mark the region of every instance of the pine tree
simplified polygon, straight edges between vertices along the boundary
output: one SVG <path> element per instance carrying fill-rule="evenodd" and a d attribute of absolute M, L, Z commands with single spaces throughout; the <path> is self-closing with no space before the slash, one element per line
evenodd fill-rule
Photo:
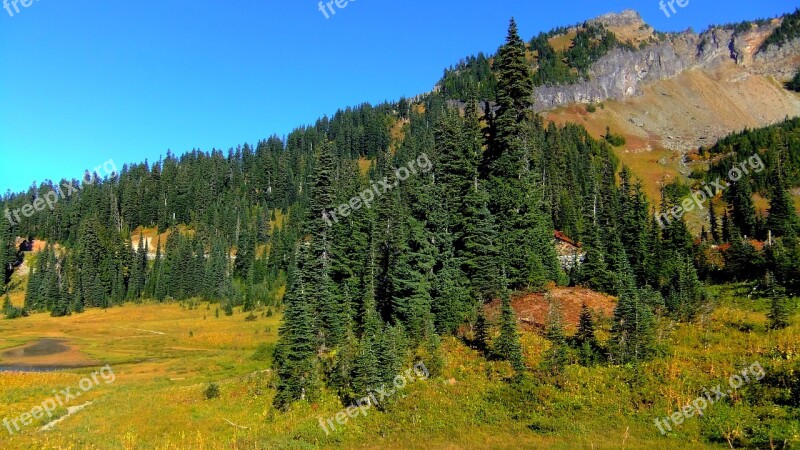
<path fill-rule="evenodd" d="M 431 314 L 431 283 L 430 274 L 433 268 L 435 261 L 433 254 L 434 249 L 426 237 L 423 225 L 412 217 L 407 217 L 407 238 L 406 242 L 401 243 L 400 254 L 392 271 L 393 298 L 392 303 L 395 321 L 404 324 L 408 329 L 409 335 L 418 339 L 425 334 L 425 325 Z"/>
<path fill-rule="evenodd" d="M 519 334 L 517 328 L 517 321 L 516 316 L 511 305 L 510 293 L 505 285 L 501 292 L 502 300 L 500 322 L 500 332 L 494 343 L 493 351 L 494 355 L 500 359 L 511 362 L 512 366 L 518 373 L 526 370 L 523 361 L 522 348 Z"/>
<path fill-rule="evenodd" d="M 772 272 L 767 272 L 765 287 L 766 296 L 770 299 L 770 310 L 767 316 L 769 320 L 769 328 L 773 330 L 783 329 L 789 326 L 791 313 L 790 310 L 789 300 L 784 291 L 776 282 Z"/>
<path fill-rule="evenodd" d="M 596 338 L 595 324 L 592 312 L 584 302 L 580 312 L 578 328 L 574 339 L 575 345 L 580 355 L 581 363 L 586 366 L 590 366 L 594 364 L 598 361 L 599 351 L 599 345 Z"/>
<path fill-rule="evenodd" d="M 311 269 L 304 266 L 299 266 L 298 262 L 307 262 L 297 251 L 289 272 L 289 285 L 284 302 L 285 308 L 283 322 L 279 330 L 279 338 L 275 351 L 274 365 L 278 378 L 274 403 L 276 407 L 285 408 L 294 401 L 314 398 L 319 388 L 320 377 L 316 351 L 315 321 L 305 281 L 309 276 L 302 273 Z M 307 245 L 302 243 L 303 251 L 308 252 Z"/>
<path fill-rule="evenodd" d="M 377 388 L 381 383 L 379 367 L 379 361 L 376 352 L 376 346 L 375 342 L 376 336 L 372 335 L 362 338 L 355 361 L 353 375 L 353 389 L 358 396 L 359 392 L 362 396 L 367 392 Z"/>
<path fill-rule="evenodd" d="M 28 282 L 24 304 L 26 310 L 35 311 L 43 309 L 44 300 L 42 297 L 42 292 L 48 265 L 49 252 L 44 251 L 38 253 L 37 259 L 29 274 Z"/>
<path fill-rule="evenodd" d="M 464 217 L 465 223 L 463 235 L 463 249 L 460 253 L 464 266 L 464 271 L 470 281 L 473 295 L 482 303 L 494 298 L 499 292 L 497 281 L 499 277 L 498 263 L 499 257 L 497 246 L 497 230 L 495 226 L 494 218 L 487 207 L 488 197 L 483 190 L 479 188 L 470 193 L 465 200 L 466 206 Z"/>
<path fill-rule="evenodd" d="M 547 272 L 553 258 L 544 258 L 541 252 L 552 240 L 552 228 L 548 234 L 539 208 L 542 200 L 541 190 L 531 173 L 531 157 L 522 140 L 524 121 L 532 104 L 533 84 L 529 66 L 525 57 L 526 48 L 517 31 L 516 24 L 512 18 L 505 44 L 499 52 L 494 66 L 498 84 L 497 97 L 498 110 L 493 122 L 493 128 L 488 148 L 484 156 L 484 170 L 489 182 L 490 208 L 497 220 L 498 229 L 503 230 L 499 244 L 502 257 L 502 264 L 506 266 L 512 287 L 518 287 L 544 284 L 544 280 L 554 278 Z"/>
<path fill-rule="evenodd" d="M 16 260 L 15 256 L 16 250 L 14 247 L 15 241 L 11 224 L 4 220 L 0 220 L 0 291 L 4 290 L 11 274 Z"/>
<path fill-rule="evenodd" d="M 206 266 L 203 293 L 208 300 L 222 299 L 229 294 L 230 288 L 228 274 L 228 252 L 222 239 L 215 239 L 212 245 L 211 253 Z"/>
<path fill-rule="evenodd" d="M 611 336 L 610 348 L 612 361 L 617 364 L 637 363 L 646 359 L 651 355 L 654 341 L 654 319 L 649 307 L 642 303 L 629 268 L 620 277 L 620 293 L 618 303 L 615 308 Z"/>
<path fill-rule="evenodd" d="M 699 279 L 693 263 L 688 257 L 682 258 L 675 256 L 674 259 L 676 263 L 676 271 L 669 287 L 670 291 L 666 301 L 666 305 L 668 309 L 678 320 L 691 321 L 701 309 L 706 300 L 706 294 L 705 289 Z"/>
<path fill-rule="evenodd" d="M 753 202 L 750 182 L 748 178 L 743 178 L 737 182 L 731 183 L 731 187 L 726 193 L 728 197 L 731 208 L 731 222 L 743 235 L 749 238 L 753 238 L 756 232 L 756 224 L 757 224 L 755 207 Z"/>
<path fill-rule="evenodd" d="M 331 269 L 333 265 L 332 234 L 327 215 L 334 207 L 335 188 L 334 183 L 336 164 L 334 147 L 326 142 L 322 147 L 316 159 L 316 164 L 310 196 L 309 214 L 305 222 L 305 229 L 310 238 L 310 251 L 305 253 L 307 259 L 304 264 L 307 269 L 308 296 L 319 318 L 320 345 L 324 348 L 333 348 L 342 343 L 349 327 L 345 305 L 331 278 Z"/>
<path fill-rule="evenodd" d="M 482 307 L 479 307 L 479 309 L 474 329 L 474 338 L 475 348 L 485 355 L 489 349 L 489 326 Z"/>
<path fill-rule="evenodd" d="M 709 227 L 711 238 L 713 243 L 719 243 L 722 236 L 721 236 L 719 228 L 719 223 L 716 212 L 715 206 L 712 199 L 711 199 L 708 206 L 709 208 L 709 221 L 710 227 Z"/>
<path fill-rule="evenodd" d="M 128 287 L 127 298 L 130 300 L 140 299 L 144 291 L 146 282 L 147 268 L 147 251 L 142 231 L 140 233 L 140 237 L 137 249 L 134 256 Z"/>
<path fill-rule="evenodd" d="M 774 237 L 789 236 L 796 236 L 800 228 L 800 222 L 791 196 L 786 187 L 784 176 L 777 171 L 773 178 L 768 216 L 766 222 L 766 228 L 772 232 Z"/>
<path fill-rule="evenodd" d="M 560 304 L 547 293 L 548 307 L 548 313 L 546 327 L 546 337 L 551 343 L 551 347 L 546 353 L 544 357 L 543 364 L 545 368 L 550 374 L 555 375 L 560 374 L 569 362 L 568 348 L 564 329 L 563 318 L 563 313 Z"/>

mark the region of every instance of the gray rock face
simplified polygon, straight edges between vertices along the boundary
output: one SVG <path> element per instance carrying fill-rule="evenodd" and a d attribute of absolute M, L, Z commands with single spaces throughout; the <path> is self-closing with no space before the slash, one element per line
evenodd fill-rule
<path fill-rule="evenodd" d="M 618 100 L 640 95 L 644 86 L 655 81 L 671 78 L 691 69 L 710 69 L 726 61 L 732 61 L 753 74 L 768 75 L 783 81 L 794 75 L 800 62 L 800 38 L 781 47 L 771 46 L 763 51 L 758 51 L 757 45 L 777 27 L 778 23 L 774 22 L 734 36 L 733 30 L 713 28 L 699 35 L 690 31 L 669 35 L 663 40 L 639 50 L 615 49 L 596 62 L 590 69 L 588 80 L 576 84 L 538 87 L 534 94 L 534 108 L 539 112 L 574 103 L 602 102 L 609 99 Z M 609 27 L 645 25 L 636 11 L 626 11 L 620 14 L 605 15 L 593 20 Z"/>

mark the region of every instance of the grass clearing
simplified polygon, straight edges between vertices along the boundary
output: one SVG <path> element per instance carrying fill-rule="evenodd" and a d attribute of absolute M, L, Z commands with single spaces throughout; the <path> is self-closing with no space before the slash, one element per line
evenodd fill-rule
<path fill-rule="evenodd" d="M 746 385 L 727 403 L 710 406 L 706 418 L 691 418 L 666 437 L 661 436 L 653 421 L 685 406 L 701 392 L 758 360 L 768 372 L 790 368 L 800 375 L 800 326 L 795 315 L 791 328 L 778 332 L 766 332 L 766 301 L 746 299 L 746 288 L 714 288 L 719 307 L 704 320 L 691 325 L 662 323 L 660 334 L 667 353 L 639 368 L 568 366 L 559 378 L 550 378 L 536 370 L 550 344 L 536 332 L 524 332 L 525 362 L 534 370 L 519 382 L 509 382 L 510 370 L 505 363 L 488 362 L 456 338 L 444 338 L 445 366 L 442 376 L 408 384 L 387 402 L 385 411 L 371 410 L 326 435 L 318 421 L 334 417 L 344 407 L 330 391 L 316 404 L 298 403 L 285 413 L 272 410 L 272 373 L 268 370 L 280 320 L 278 315 L 245 323 L 245 313 L 215 317 L 216 305 L 204 303 L 189 308 L 176 304 L 129 305 L 106 310 L 95 309 L 59 320 L 42 313 L 18 320 L 0 320 L 0 349 L 14 347 L 42 337 L 66 338 L 90 358 L 112 365 L 116 379 L 112 384 L 102 383 L 56 412 L 54 419 L 67 413 L 66 407 L 93 402 L 45 433 L 37 430 L 52 418 L 35 421 L 19 434 L 0 433 L 0 448 L 196 449 L 249 448 L 303 449 L 308 448 L 424 449 L 615 448 L 726 448 L 725 441 L 706 444 L 715 427 L 766 426 L 789 438 L 789 445 L 800 445 L 800 419 L 796 408 L 776 408 L 756 421 L 751 417 L 764 411 L 746 408 L 742 401 L 761 388 L 758 382 Z M 47 373 L 0 373 L 0 417 L 14 418 L 54 395 L 53 390 L 76 386 L 93 368 Z M 219 386 L 219 398 L 206 399 L 205 392 L 211 382 Z"/>

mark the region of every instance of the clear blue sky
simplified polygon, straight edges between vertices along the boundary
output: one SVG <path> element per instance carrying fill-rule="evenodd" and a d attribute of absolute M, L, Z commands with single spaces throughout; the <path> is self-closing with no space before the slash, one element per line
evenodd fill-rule
<path fill-rule="evenodd" d="M 493 52 L 503 41 L 509 16 L 516 16 L 524 39 L 556 26 L 573 24 L 607 12 L 633 8 L 658 30 L 705 29 L 707 25 L 770 16 L 795 10 L 797 0 L 732 1 L 692 0 L 669 19 L 659 9 L 659 0 L 599 2 L 595 0 L 562 0 L 553 2 L 497 0 L 470 1 L 438 0 L 355 0 L 327 20 L 318 9 L 318 0 L 235 0 L 223 1 L 135 0 L 92 1 L 80 0 L 37 0 L 12 17 L 0 8 L 0 192 L 25 190 L 33 181 L 81 176 L 85 169 L 113 159 L 120 168 L 125 162 L 153 161 L 170 149 L 179 155 L 193 148 L 224 149 L 288 131 L 348 105 L 394 99 L 429 91 L 448 66 L 477 51 Z"/>

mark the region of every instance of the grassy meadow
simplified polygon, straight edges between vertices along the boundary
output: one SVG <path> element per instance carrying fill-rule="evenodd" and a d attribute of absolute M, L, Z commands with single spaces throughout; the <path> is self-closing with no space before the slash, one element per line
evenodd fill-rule
<path fill-rule="evenodd" d="M 533 369 L 520 380 L 512 381 L 510 368 L 503 363 L 488 362 L 456 338 L 444 339 L 445 365 L 441 375 L 409 384 L 386 402 L 383 412 L 373 409 L 327 434 L 319 425 L 319 419 L 333 418 L 344 406 L 329 392 L 318 403 L 299 403 L 286 413 L 271 408 L 273 393 L 269 354 L 276 340 L 280 317 L 258 313 L 256 321 L 245 321 L 246 314 L 237 310 L 233 316 L 216 315 L 216 305 L 205 303 L 127 305 L 106 310 L 95 309 L 63 319 L 43 314 L 15 320 L 0 320 L 0 351 L 46 337 L 65 338 L 89 359 L 111 364 L 116 379 L 112 384 L 101 382 L 65 407 L 93 402 L 45 432 L 38 429 L 51 419 L 36 420 L 17 435 L 0 429 L 0 448 L 7 449 L 262 449 L 361 448 L 388 449 L 500 449 L 545 448 L 566 449 L 727 448 L 731 445 L 765 448 L 771 438 L 775 449 L 800 447 L 800 419 L 796 395 L 800 395 L 800 326 L 796 316 L 791 327 L 776 333 L 766 331 L 766 301 L 746 299 L 744 288 L 715 288 L 717 308 L 693 325 L 660 324 L 660 357 L 638 368 L 601 365 L 589 368 L 571 364 L 557 377 L 538 369 L 549 344 L 539 333 L 524 332 L 526 364 Z M 77 388 L 79 381 L 95 369 L 89 368 L 47 373 L 0 373 L 0 418 L 14 418 L 53 396 L 53 389 Z M 691 417 L 664 438 L 654 425 L 654 418 L 667 416 L 752 363 L 759 362 L 768 376 L 746 384 L 722 402 L 709 406 L 703 418 Z M 206 399 L 204 392 L 212 381 L 220 388 L 219 398 Z M 59 406 L 56 417 L 66 415 L 66 408 Z"/>

